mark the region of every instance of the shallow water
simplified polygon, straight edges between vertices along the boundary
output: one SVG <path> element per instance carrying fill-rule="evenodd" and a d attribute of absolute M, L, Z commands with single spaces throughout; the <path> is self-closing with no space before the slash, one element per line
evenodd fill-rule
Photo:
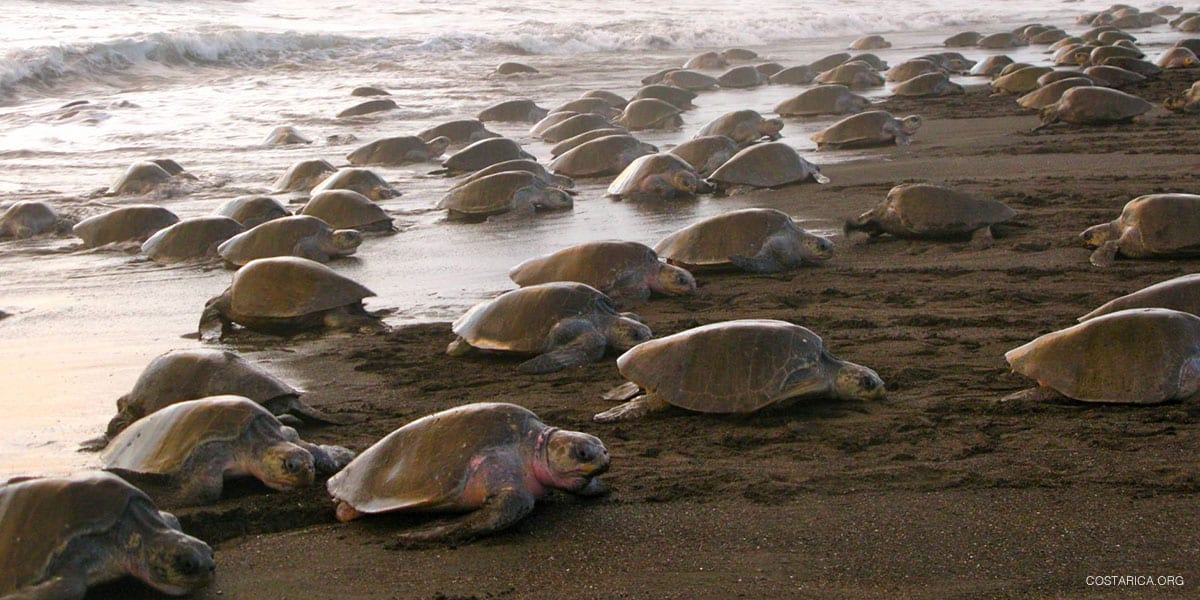
<path fill-rule="evenodd" d="M 789 67 L 840 50 L 861 33 L 883 33 L 895 46 L 875 53 L 892 63 L 939 48 L 942 39 L 959 30 L 1002 31 L 1024 22 L 1044 21 L 1075 30 L 1074 14 L 1104 7 L 1107 1 L 1053 5 L 1024 1 L 983 8 L 967 2 L 837 2 L 801 11 L 791 2 L 762 2 L 750 16 L 734 2 L 706 3 L 707 11 L 685 10 L 682 3 L 610 2 L 599 16 L 584 2 L 408 2 L 379 11 L 367 0 L 332 2 L 268 0 L 179 2 L 151 1 L 14 0 L 8 3 L 0 48 L 0 209 L 14 200 L 45 199 L 71 214 L 88 217 L 116 205 L 153 201 L 185 217 L 207 214 L 227 198 L 267 190 L 274 179 L 295 161 L 322 157 L 338 165 L 358 145 L 382 136 L 408 134 L 512 97 L 530 97 L 549 108 L 594 88 L 632 94 L 642 76 L 681 63 L 701 49 L 743 45 Z M 167 350 L 200 344 L 180 336 L 194 331 L 203 302 L 229 285 L 230 271 L 192 266 L 164 267 L 119 250 L 80 251 L 69 236 L 0 243 L 0 309 L 13 315 L 0 321 L 0 401 L 7 423 L 0 433 L 0 475 L 65 472 L 90 464 L 94 457 L 73 452 L 78 442 L 98 433 L 147 361 Z M 506 270 L 527 258 L 582 241 L 617 238 L 653 243 L 668 233 L 700 218 L 752 205 L 746 197 L 706 198 L 657 206 L 613 201 L 602 196 L 609 179 L 580 182 L 574 210 L 530 219 L 471 224 L 451 223 L 431 208 L 453 180 L 428 174 L 436 163 L 374 169 L 405 193 L 382 204 L 402 226 L 400 234 L 368 238 L 355 257 L 331 265 L 377 292 L 367 308 L 391 310 L 388 323 L 452 319 L 472 304 L 511 287 Z M 689 138 L 696 129 L 724 112 L 749 107 L 765 113 L 801 88 L 771 87 L 703 93 L 681 131 L 648 133 L 642 138 L 665 149 Z M 172 157 L 200 179 L 172 197 L 93 197 L 135 160 Z M 402 109 L 377 116 L 336 120 L 333 115 L 358 101 L 348 91 L 363 84 L 389 89 Z M 783 138 L 819 165 L 863 156 L 854 152 L 816 153 L 808 137 L 835 119 L 788 121 Z M 272 148 L 260 145 L 270 129 L 286 123 L 315 141 L 312 145 Z M 550 147 L 529 138 L 527 126 L 493 123 L 488 128 L 518 140 L 545 162 Z M 502 60 L 521 60 L 541 69 L 540 75 L 499 80 L 486 76 Z M 64 119 L 60 106 L 78 98 L 92 102 Z M 796 217 L 809 228 L 832 233 L 837 224 Z M 1039 47 L 1008 53 L 1015 58 L 1042 59 Z M 350 133 L 358 143 L 329 144 L 326 137 Z M 976 60 L 989 52 L 967 51 Z M 284 348 L 307 342 L 278 342 Z"/>

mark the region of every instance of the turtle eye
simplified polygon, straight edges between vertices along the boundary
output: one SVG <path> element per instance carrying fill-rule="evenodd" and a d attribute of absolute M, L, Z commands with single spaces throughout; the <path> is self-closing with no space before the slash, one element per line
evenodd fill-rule
<path fill-rule="evenodd" d="M 859 386 L 863 389 L 868 391 L 872 391 L 877 387 L 875 379 L 869 376 L 864 375 L 860 378 L 859 382 Z"/>
<path fill-rule="evenodd" d="M 307 470 L 307 466 L 300 456 L 291 456 L 284 460 L 284 469 L 289 473 L 293 474 L 302 472 Z"/>
<path fill-rule="evenodd" d="M 576 446 L 571 453 L 573 458 L 580 462 L 590 462 L 594 459 L 594 455 L 590 448 L 583 446 Z"/>
<path fill-rule="evenodd" d="M 176 572 L 185 575 L 190 575 L 195 574 L 200 571 L 200 564 L 192 554 L 185 555 L 176 555 L 173 566 Z"/>

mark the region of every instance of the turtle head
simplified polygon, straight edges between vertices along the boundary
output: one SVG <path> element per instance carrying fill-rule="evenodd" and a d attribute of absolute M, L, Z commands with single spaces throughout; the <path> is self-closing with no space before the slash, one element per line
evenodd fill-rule
<path fill-rule="evenodd" d="M 431 158 L 440 156 L 445 153 L 451 142 L 450 138 L 443 136 L 438 136 L 426 142 L 426 148 Z"/>
<path fill-rule="evenodd" d="M 853 363 L 843 362 L 837 374 L 834 384 L 834 393 L 839 398 L 849 400 L 875 400 L 882 399 L 885 394 L 885 387 L 883 382 L 876 372 L 866 367 Z"/>
<path fill-rule="evenodd" d="M 538 209 L 551 210 L 569 209 L 573 207 L 573 199 L 570 193 L 556 187 L 548 186 L 539 190 L 532 200 L 532 204 Z"/>
<path fill-rule="evenodd" d="M 246 467 L 248 471 L 270 488 L 283 491 L 309 485 L 313 482 L 315 475 L 314 459 L 309 451 L 291 442 L 281 441 L 265 447 L 255 461 L 253 458 Z"/>
<path fill-rule="evenodd" d="M 696 294 L 696 281 L 690 272 L 682 268 L 660 262 L 660 268 L 648 285 L 652 291 L 662 294 L 674 296 Z"/>
<path fill-rule="evenodd" d="M 700 187 L 700 180 L 697 175 L 689 171 L 683 170 L 679 170 L 672 174 L 671 181 L 673 188 L 690 195 L 696 194 Z"/>
<path fill-rule="evenodd" d="M 339 253 L 350 253 L 357 249 L 361 244 L 363 240 L 362 234 L 358 231 L 354 229 L 339 229 L 332 232 L 332 243 Z"/>
<path fill-rule="evenodd" d="M 586 433 L 556 429 L 550 433 L 544 444 L 545 472 L 539 474 L 540 483 L 548 487 L 570 491 L 579 491 L 586 487 L 596 477 L 608 470 L 610 463 L 608 451 L 600 439 Z"/>
<path fill-rule="evenodd" d="M 219 339 L 230 325 L 230 320 L 228 316 L 232 297 L 230 288 L 222 294 L 211 299 L 207 302 L 201 316 L 198 327 L 198 336 L 200 340 L 212 340 Z"/>
<path fill-rule="evenodd" d="M 1182 95 L 1174 95 L 1166 98 L 1163 102 L 1163 107 L 1168 110 L 1175 112 L 1183 109 L 1187 103 L 1187 99 Z"/>
<path fill-rule="evenodd" d="M 1115 231 L 1112 223 L 1104 223 L 1090 227 L 1079 234 L 1080 239 L 1088 246 L 1097 248 L 1115 237 Z"/>
<path fill-rule="evenodd" d="M 852 232 L 858 231 L 862 231 L 867 233 L 873 237 L 883 232 L 876 217 L 875 210 L 871 210 L 864 213 L 855 219 L 849 219 L 844 222 L 843 233 L 848 238 Z"/>
<path fill-rule="evenodd" d="M 763 137 L 773 140 L 777 140 L 782 137 L 780 133 L 784 125 L 783 121 L 778 118 L 773 118 L 769 119 L 764 119 L 757 124 L 757 132 Z"/>
<path fill-rule="evenodd" d="M 171 595 L 185 595 L 211 584 L 216 567 L 212 550 L 205 542 L 185 534 L 177 528 L 178 520 L 168 513 L 161 513 L 148 503 L 134 501 L 126 515 L 130 518 L 125 525 L 124 548 L 130 561 L 130 573 L 161 592 Z"/>
<path fill-rule="evenodd" d="M 856 94 L 852 94 L 845 97 L 843 101 L 843 110 L 847 113 L 856 113 L 861 112 L 871 105 L 870 100 L 862 96 Z"/>
<path fill-rule="evenodd" d="M 615 319 L 606 332 L 609 345 L 619 351 L 625 351 L 653 338 L 653 335 L 649 327 L 638 320 L 623 315 Z"/>
<path fill-rule="evenodd" d="M 1052 104 L 1041 109 L 1039 116 L 1042 124 L 1037 127 L 1032 131 L 1036 131 L 1053 124 L 1060 120 L 1060 103 Z"/>
<path fill-rule="evenodd" d="M 825 237 L 812 234 L 805 234 L 798 240 L 799 248 L 798 256 L 809 261 L 822 261 L 829 260 L 834 255 L 834 245 L 832 241 Z"/>
<path fill-rule="evenodd" d="M 904 117 L 901 121 L 901 128 L 902 132 L 908 135 L 912 135 L 920 128 L 923 123 L 923 119 L 918 115 L 911 115 Z"/>

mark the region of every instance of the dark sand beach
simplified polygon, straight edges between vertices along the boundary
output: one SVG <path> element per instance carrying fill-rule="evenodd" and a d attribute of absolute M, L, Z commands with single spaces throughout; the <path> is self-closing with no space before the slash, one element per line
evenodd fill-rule
<path fill-rule="evenodd" d="M 1200 590 L 1200 405 L 1112 406 L 1064 402 L 999 402 L 1033 382 L 1008 371 L 1004 351 L 1059 328 L 1111 298 L 1200 268 L 1200 260 L 1120 260 L 1111 269 L 1094 268 L 1076 235 L 1086 227 L 1116 218 L 1125 202 L 1144 193 L 1200 191 L 1200 119 L 1154 110 L 1138 123 L 1104 127 L 1056 126 L 1031 134 L 1039 120 L 1007 98 L 978 89 L 951 99 L 890 100 L 882 106 L 895 114 L 921 113 L 926 122 L 912 146 L 865 150 L 861 159 L 824 168 L 832 183 L 753 192 L 760 204 L 835 222 L 872 208 L 894 185 L 911 180 L 941 183 L 1007 203 L 1019 213 L 992 245 L 838 236 L 836 257 L 827 264 L 779 275 L 700 273 L 697 297 L 654 300 L 637 311 L 659 336 L 730 318 L 775 318 L 806 326 L 821 335 L 833 354 L 875 369 L 887 384 L 888 398 L 881 403 L 811 402 L 740 417 L 709 417 L 677 410 L 638 422 L 599 426 L 590 417 L 612 405 L 599 396 L 622 380 L 612 359 L 543 377 L 518 373 L 515 359 L 494 356 L 448 357 L 449 323 L 406 326 L 378 335 L 301 340 L 259 358 L 306 372 L 307 402 L 360 422 L 307 429 L 306 438 L 359 450 L 415 418 L 464 403 L 505 400 L 530 408 L 552 425 L 597 434 L 612 452 L 611 495 L 597 500 L 550 494 L 525 521 L 504 532 L 460 546 L 401 547 L 393 533 L 424 519 L 389 515 L 338 524 L 322 484 L 299 493 L 273 493 L 246 483 L 213 507 L 177 510 L 185 530 L 212 543 L 217 553 L 217 581 L 198 598 L 1001 598 L 1196 598 Z M 1200 70 L 1190 68 L 1127 90 L 1157 103 L 1200 78 Z M 1164 576 L 1183 585 L 1094 586 L 1090 575 Z M 95 590 L 88 598 L 149 597 L 140 583 L 124 582 Z M 233 346 L 250 352 L 263 346 L 249 336 Z"/>

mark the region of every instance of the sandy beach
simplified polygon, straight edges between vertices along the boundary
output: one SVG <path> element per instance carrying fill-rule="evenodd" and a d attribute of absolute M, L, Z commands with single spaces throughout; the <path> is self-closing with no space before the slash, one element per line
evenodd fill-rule
<path fill-rule="evenodd" d="M 293 339 L 286 351 L 261 351 L 263 340 L 247 335 L 232 343 L 283 372 L 302 373 L 307 402 L 359 423 L 306 429 L 305 438 L 361 449 L 419 416 L 469 402 L 508 401 L 528 407 L 552 425 L 589 432 L 604 440 L 612 455 L 611 495 L 593 500 L 552 494 L 526 519 L 508 531 L 460 546 L 402 547 L 393 533 L 425 519 L 412 516 L 380 516 L 340 525 L 322 484 L 298 493 L 270 493 L 256 484 L 239 485 L 215 506 L 177 510 L 185 530 L 210 542 L 217 552 L 217 579 L 199 598 L 1042 598 L 1194 597 L 1200 580 L 1200 405 L 1108 406 L 1068 402 L 999 402 L 1033 383 L 1008 371 L 1003 352 L 1073 321 L 1114 296 L 1200 269 L 1200 260 L 1121 260 L 1107 270 L 1091 266 L 1078 232 L 1116 217 L 1125 202 L 1144 193 L 1200 191 L 1200 120 L 1156 109 L 1137 123 L 1104 127 L 1056 126 L 1031 134 L 1038 121 L 1007 98 L 976 88 L 964 97 L 885 101 L 892 114 L 920 113 L 927 121 L 912 146 L 864 150 L 862 158 L 825 167 L 831 182 L 754 192 L 737 199 L 808 216 L 832 228 L 877 204 L 892 186 L 907 181 L 933 181 L 1007 203 L 1019 213 L 992 245 L 836 236 L 837 256 L 827 264 L 779 275 L 699 273 L 696 297 L 654 300 L 637 311 L 659 336 L 730 318 L 774 318 L 798 323 L 820 334 L 834 355 L 874 368 L 887 383 L 888 397 L 881 403 L 811 402 L 742 417 L 701 416 L 677 410 L 631 424 L 595 425 L 590 416 L 611 406 L 600 394 L 622 381 L 612 358 L 552 375 L 530 376 L 515 371 L 516 359 L 492 356 L 446 357 L 449 323 L 411 325 L 374 336 Z M 1176 71 L 1127 90 L 1157 104 L 1200 78 L 1200 69 Z M 95 590 L 88 598 L 150 597 L 140 584 L 124 582 Z M 1152 586 L 1093 585 L 1106 575 L 1149 576 Z"/>

